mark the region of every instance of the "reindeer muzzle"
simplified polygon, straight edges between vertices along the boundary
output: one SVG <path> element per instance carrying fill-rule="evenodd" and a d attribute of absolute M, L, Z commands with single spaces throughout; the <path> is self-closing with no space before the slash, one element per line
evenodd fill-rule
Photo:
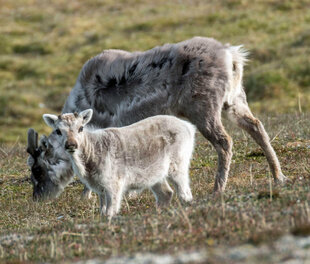
<path fill-rule="evenodd" d="M 65 147 L 66 151 L 70 152 L 74 152 L 78 147 L 78 146 L 77 142 L 73 141 L 66 141 L 65 143 Z"/>

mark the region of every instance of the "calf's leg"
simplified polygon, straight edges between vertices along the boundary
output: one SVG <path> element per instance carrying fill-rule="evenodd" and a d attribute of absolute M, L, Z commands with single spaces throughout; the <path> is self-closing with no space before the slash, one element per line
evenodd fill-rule
<path fill-rule="evenodd" d="M 110 220 L 115 214 L 117 214 L 119 211 L 121 206 L 121 202 L 123 194 L 124 185 L 120 182 L 117 182 L 110 185 L 111 186 L 106 186 L 105 191 L 106 210 L 106 214 Z"/>
<path fill-rule="evenodd" d="M 173 195 L 173 191 L 166 180 L 163 180 L 165 181 L 156 184 L 151 187 L 151 189 L 155 197 L 157 206 L 159 207 L 164 206 L 166 206 L 170 204 Z"/>
<path fill-rule="evenodd" d="M 169 172 L 169 176 L 176 188 L 176 190 L 178 197 L 181 201 L 181 202 L 186 203 L 190 202 L 193 198 L 190 186 L 190 181 L 188 173 L 188 164 L 184 164 L 180 163 L 173 166 L 172 164 L 172 167 L 177 168 L 177 170 L 173 170 Z"/>
<path fill-rule="evenodd" d="M 104 199 L 105 193 L 101 193 L 103 194 L 99 194 L 99 209 L 100 215 L 104 215 L 106 211 L 106 205 L 104 203 L 105 200 Z"/>
<path fill-rule="evenodd" d="M 92 195 L 92 192 L 85 184 L 84 187 L 82 194 L 82 199 L 91 199 Z"/>

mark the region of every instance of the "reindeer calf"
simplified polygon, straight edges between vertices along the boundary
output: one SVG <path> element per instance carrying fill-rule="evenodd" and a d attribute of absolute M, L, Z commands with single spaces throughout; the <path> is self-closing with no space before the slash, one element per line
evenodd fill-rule
<path fill-rule="evenodd" d="M 154 194 L 158 206 L 169 204 L 173 193 L 166 181 L 168 176 L 176 187 L 176 191 L 181 201 L 188 202 L 192 200 L 188 171 L 194 144 L 195 128 L 190 123 L 171 116 L 159 116 L 151 117 L 129 126 L 124 127 L 92 130 L 84 127 L 91 119 L 93 112 L 92 108 L 77 114 L 68 113 L 58 116 L 45 114 L 43 118 L 48 125 L 55 129 L 62 139 L 62 143 L 69 154 L 74 172 L 84 184 L 99 195 L 100 201 L 100 211 L 110 218 L 119 212 L 123 193 L 131 189 L 137 189 L 150 188 Z M 103 203 L 105 199 L 105 210 Z"/>

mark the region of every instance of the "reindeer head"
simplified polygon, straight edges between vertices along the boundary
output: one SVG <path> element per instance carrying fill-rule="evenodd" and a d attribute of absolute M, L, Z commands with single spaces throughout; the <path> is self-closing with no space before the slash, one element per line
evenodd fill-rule
<path fill-rule="evenodd" d="M 59 138 L 56 132 L 51 133 L 49 137 L 43 136 L 40 141 L 38 146 L 38 134 L 32 129 L 28 129 L 28 143 L 27 152 L 30 154 L 28 158 L 27 163 L 31 170 L 31 179 L 33 186 L 33 200 L 44 200 L 54 198 L 58 196 L 63 191 L 65 186 L 70 182 L 73 177 L 73 173 L 68 155 L 62 147 L 59 141 Z"/>
<path fill-rule="evenodd" d="M 69 113 L 61 115 L 57 117 L 56 115 L 44 114 L 43 119 L 45 120 L 46 124 L 53 128 L 58 136 L 59 136 L 59 140 L 64 148 L 68 153 L 74 153 L 78 149 L 80 140 L 84 126 L 90 121 L 92 117 L 93 111 L 92 109 L 88 109 L 83 111 L 79 114 L 75 113 Z"/>

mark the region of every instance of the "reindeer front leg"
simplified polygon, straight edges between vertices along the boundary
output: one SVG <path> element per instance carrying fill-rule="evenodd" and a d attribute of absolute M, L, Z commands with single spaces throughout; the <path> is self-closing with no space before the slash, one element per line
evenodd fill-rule
<path fill-rule="evenodd" d="M 124 184 L 121 182 L 116 182 L 113 184 L 110 185 L 112 186 L 106 186 L 105 191 L 106 212 L 106 214 L 109 220 L 111 220 L 112 217 L 119 212 L 121 206 L 121 202 L 123 194 L 124 188 Z"/>
<path fill-rule="evenodd" d="M 101 216 L 105 214 L 106 210 L 106 205 L 104 203 L 105 199 L 104 198 L 105 194 L 105 190 L 103 193 L 99 194 L 99 211 Z"/>
<path fill-rule="evenodd" d="M 92 197 L 92 192 L 85 184 L 84 187 L 82 194 L 82 199 L 86 199 L 85 200 L 93 198 Z"/>

